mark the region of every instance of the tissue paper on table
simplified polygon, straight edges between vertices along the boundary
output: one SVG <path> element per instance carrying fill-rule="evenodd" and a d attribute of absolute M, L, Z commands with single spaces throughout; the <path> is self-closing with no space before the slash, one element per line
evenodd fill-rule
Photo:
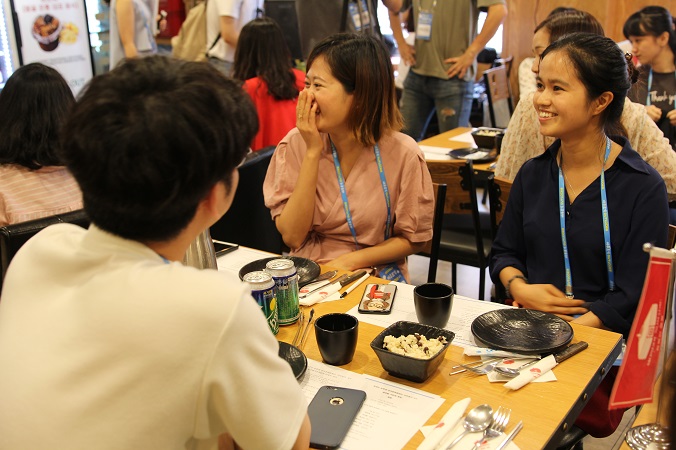
<path fill-rule="evenodd" d="M 341 300 L 340 296 L 340 292 L 336 292 L 322 299 L 318 299 L 319 296 L 320 298 L 322 293 L 318 292 L 309 295 L 303 299 L 299 299 L 299 304 L 302 306 L 311 306 L 317 303 L 321 303 L 338 300 Z"/>
<path fill-rule="evenodd" d="M 518 359 L 513 359 L 500 362 L 497 367 L 502 367 L 517 368 L 533 360 L 533 358 L 523 359 Z M 493 370 L 487 374 L 487 377 L 490 382 L 508 382 L 514 378 L 501 375 L 498 371 Z M 541 374 L 541 376 L 532 381 L 538 383 L 541 382 L 545 382 L 558 381 L 553 371 L 549 370 L 548 372 Z M 522 370 L 526 371 L 533 366 L 528 366 Z"/>
<path fill-rule="evenodd" d="M 439 444 L 461 419 L 471 400 L 470 398 L 466 398 L 453 404 L 449 410 L 447 411 L 438 424 L 421 428 L 421 432 L 425 435 L 425 439 L 420 445 L 417 450 L 433 450 L 438 448 Z"/>
<path fill-rule="evenodd" d="M 469 346 L 465 346 L 464 351 L 464 355 L 469 356 L 485 356 L 505 358 L 532 358 L 532 355 L 526 355 L 507 351 L 501 350 L 492 349 L 484 347 Z"/>
<path fill-rule="evenodd" d="M 517 390 L 541 376 L 551 371 L 551 369 L 557 365 L 554 355 L 549 355 L 533 366 L 526 369 L 517 377 L 505 384 L 505 387 L 513 390 Z"/>

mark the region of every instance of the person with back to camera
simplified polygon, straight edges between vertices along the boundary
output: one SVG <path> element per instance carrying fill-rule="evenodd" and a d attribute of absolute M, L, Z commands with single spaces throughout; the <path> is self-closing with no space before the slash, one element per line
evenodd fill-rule
<path fill-rule="evenodd" d="M 296 108 L 299 91 L 303 90 L 305 74 L 292 67 L 291 56 L 282 31 L 278 24 L 270 18 L 260 18 L 252 21 L 243 27 L 238 40 L 234 63 L 234 78 L 244 82 L 244 89 L 252 99 L 257 110 L 259 122 L 259 130 L 251 145 L 252 150 L 256 151 L 271 145 L 277 145 L 290 130 L 295 127 Z"/>
<path fill-rule="evenodd" d="M 610 330 L 628 336 L 643 286 L 648 257 L 641 247 L 648 241 L 661 248 L 667 243 L 668 207 L 665 185 L 659 174 L 632 149 L 620 120 L 626 95 L 631 85 L 630 72 L 637 75 L 613 40 L 591 33 L 573 33 L 554 42 L 542 53 L 533 103 L 539 117 L 540 131 L 543 135 L 558 138 L 545 153 L 525 163 L 517 175 L 491 252 L 490 271 L 494 283 L 503 285 L 516 306 L 553 313 L 575 323 Z M 623 411 L 607 413 L 607 401 L 604 416 L 600 411 L 592 415 L 592 423 L 577 421 L 579 427 L 596 437 L 610 435 L 619 423 Z M 615 376 L 612 372 L 607 378 L 611 386 Z M 594 408 L 595 400 L 588 405 Z"/>
<path fill-rule="evenodd" d="M 519 102 L 511 118 L 501 145 L 501 151 L 495 171 L 495 175 L 512 181 L 521 167 L 526 161 L 541 154 L 554 142 L 554 137 L 542 136 L 538 123 L 538 115 L 532 103 L 532 94 Z M 621 123 L 626 130 L 629 142 L 644 160 L 659 172 L 665 182 L 669 194 L 676 195 L 676 152 L 672 151 L 668 141 L 646 113 L 644 106 L 626 100 L 620 119 Z M 590 13 L 582 11 L 560 13 L 549 17 L 539 24 L 533 37 L 533 51 L 536 56 L 532 69 L 536 73 L 539 66 L 539 57 L 547 46 L 563 36 L 575 32 L 590 32 L 601 35 L 605 34 L 600 24 Z"/>
<path fill-rule="evenodd" d="M 386 50 L 378 39 L 369 35 L 337 34 L 322 40 L 309 55 L 305 90 L 300 93 L 297 111 L 297 126 L 280 143 L 271 161 L 264 185 L 266 203 L 286 244 L 292 249 L 291 254 L 311 259 L 338 269 L 352 270 L 360 268 L 375 267 L 380 276 L 398 280 L 407 279 L 406 256 L 420 251 L 431 238 L 434 199 L 431 178 L 421 151 L 413 140 L 400 132 L 401 118 L 397 108 L 392 67 Z"/>
<path fill-rule="evenodd" d="M 623 29 L 624 36 L 632 42 L 632 51 L 641 64 L 639 81 L 629 93 L 629 98 L 634 102 L 645 105 L 647 113 L 663 132 L 670 142 L 672 148 L 676 149 L 676 33 L 672 16 L 668 10 L 660 6 L 647 6 L 629 17 L 625 23 Z"/>
<path fill-rule="evenodd" d="M 61 128 L 75 102 L 72 92 L 61 75 L 54 69 L 38 63 L 31 63 L 17 69 L 8 80 L 0 95 L 0 188 L 0 226 L 12 224 L 77 210 L 82 208 L 82 195 L 76 182 L 68 170 L 63 165 L 57 151 Z"/>
<path fill-rule="evenodd" d="M 241 87 L 208 64 L 173 60 L 156 56 L 128 61 L 117 69 L 93 79 L 75 107 L 64 130 L 63 157 L 82 189 L 85 207 L 92 223 L 88 231 L 71 224 L 54 225 L 40 232 L 20 249 L 7 270 L 0 306 L 0 366 L 13 369 L 0 371 L 0 448 L 139 449 L 212 449 L 221 448 L 268 449 L 308 448 L 310 432 L 307 404 L 289 365 L 277 355 L 279 347 L 248 287 L 232 275 L 185 266 L 179 263 L 191 242 L 230 208 L 239 177 L 237 170 L 257 129 L 254 107 Z"/>

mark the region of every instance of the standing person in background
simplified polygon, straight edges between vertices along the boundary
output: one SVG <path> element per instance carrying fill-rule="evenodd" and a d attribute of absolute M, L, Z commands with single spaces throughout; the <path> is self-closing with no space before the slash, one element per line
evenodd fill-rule
<path fill-rule="evenodd" d="M 263 11 L 263 0 L 208 0 L 206 9 L 207 23 L 207 53 L 209 62 L 227 76 L 232 76 L 236 48 L 240 33 L 245 24 L 254 19 Z"/>
<path fill-rule="evenodd" d="M 110 7 L 109 17 L 110 27 L 110 62 L 109 66 L 111 70 L 117 66 L 122 59 L 129 58 L 145 57 L 157 53 L 157 45 L 155 39 L 158 29 L 156 20 L 159 7 L 159 0 L 108 0 Z"/>
<path fill-rule="evenodd" d="M 554 138 L 542 135 L 539 126 L 539 118 L 532 102 L 533 94 L 519 102 L 511 118 L 501 145 L 501 152 L 494 175 L 513 180 L 521 167 L 526 161 L 541 154 L 554 142 Z M 647 114 L 644 107 L 627 99 L 624 103 L 624 107 L 620 120 L 627 132 L 627 136 L 632 146 L 644 160 L 659 172 L 665 182 L 670 195 L 676 194 L 676 155 L 660 130 Z M 542 52 L 552 43 L 563 36 L 576 32 L 589 32 L 604 35 L 603 28 L 595 17 L 584 11 L 558 13 L 549 17 L 539 24 L 533 37 L 533 50 L 536 56 L 532 68 L 533 73 L 537 73 Z"/>
<path fill-rule="evenodd" d="M 292 67 L 291 55 L 282 31 L 278 24 L 270 18 L 258 18 L 243 26 L 238 42 L 234 62 L 234 78 L 244 81 L 244 88 L 254 102 L 259 117 L 259 130 L 251 145 L 252 150 L 256 151 L 271 145 L 277 145 L 288 132 L 296 126 L 296 107 L 299 91 L 303 90 L 305 74 Z"/>
<path fill-rule="evenodd" d="M 400 12 L 403 0 L 300 0 L 295 2 L 298 17 L 299 31 L 303 55 L 306 57 L 319 41 L 330 35 L 342 32 L 360 32 L 380 36 L 380 31 L 377 14 L 377 6 L 380 1 L 392 12 Z"/>
<path fill-rule="evenodd" d="M 494 35 L 507 15 L 506 0 L 459 0 L 455 1 L 423 0 L 413 0 L 413 7 L 416 35 L 415 45 L 413 49 L 402 39 L 401 24 L 396 21 L 391 25 L 403 60 L 412 66 L 404 84 L 404 90 L 401 101 L 401 109 L 405 124 L 404 132 L 417 140 L 422 139 L 429 116 L 436 109 L 440 133 L 461 126 L 468 126 L 472 100 L 476 66 L 476 57 Z M 479 11 L 483 7 L 488 7 L 488 14 L 481 31 L 477 36 L 476 27 Z"/>
<path fill-rule="evenodd" d="M 62 127 L 75 102 L 71 89 L 61 75 L 54 69 L 39 63 L 32 63 L 21 67 L 14 72 L 0 93 L 0 186 L 0 226 L 17 223 L 81 209 L 82 197 L 79 187 L 68 170 L 64 167 L 57 151 Z"/>
<path fill-rule="evenodd" d="M 676 149 L 676 33 L 674 29 L 674 21 L 669 11 L 661 6 L 647 6 L 629 17 L 622 28 L 625 36 L 632 43 L 632 51 L 641 64 L 639 82 L 630 92 L 629 97 L 632 101 L 645 105 L 647 113 L 663 132 L 664 136 L 668 138 L 672 148 Z"/>

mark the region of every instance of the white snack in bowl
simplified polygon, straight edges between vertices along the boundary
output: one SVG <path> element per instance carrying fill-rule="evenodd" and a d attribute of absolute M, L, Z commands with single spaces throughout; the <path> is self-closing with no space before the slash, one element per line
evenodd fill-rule
<path fill-rule="evenodd" d="M 385 336 L 382 347 L 394 353 L 418 359 L 429 359 L 442 350 L 447 341 L 443 335 L 438 338 L 427 339 L 425 336 L 416 333 L 403 336 L 395 337 L 391 335 Z"/>

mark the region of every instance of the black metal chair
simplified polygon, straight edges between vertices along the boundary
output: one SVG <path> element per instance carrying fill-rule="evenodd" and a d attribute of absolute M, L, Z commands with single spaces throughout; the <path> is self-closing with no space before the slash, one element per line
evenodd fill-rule
<path fill-rule="evenodd" d="M 442 225 L 444 216 L 444 209 L 446 200 L 447 184 L 442 184 L 434 183 L 435 195 L 435 206 L 433 224 L 433 235 L 431 241 L 427 244 L 426 249 L 419 254 L 429 257 L 429 265 L 427 282 L 435 282 L 436 278 L 441 240 Z"/>
<path fill-rule="evenodd" d="M 84 210 L 79 210 L 61 214 L 38 219 L 0 227 L 0 290 L 6 272 L 10 262 L 19 249 L 31 238 L 40 231 L 49 226 L 60 223 L 70 223 L 78 225 L 86 229 L 89 225 L 90 221 Z"/>
<path fill-rule="evenodd" d="M 514 109 L 511 94 L 511 88 L 509 83 L 508 70 L 507 65 L 501 65 L 484 71 L 483 75 L 486 88 L 487 100 L 490 118 L 492 127 L 497 127 L 506 128 Z"/>
<path fill-rule="evenodd" d="M 263 192 L 263 184 L 271 158 L 275 149 L 274 145 L 250 154 L 246 161 L 239 169 L 239 183 L 231 206 L 227 213 L 210 228 L 212 238 L 237 244 L 281 255 L 284 249 L 282 238 L 271 217 L 269 209 L 265 206 Z"/>
<path fill-rule="evenodd" d="M 476 193 L 475 172 L 471 161 L 445 161 L 441 162 L 429 161 L 427 163 L 432 179 L 436 183 L 443 183 L 447 185 L 447 193 L 444 211 L 445 219 L 442 228 L 439 252 L 439 259 L 450 261 L 452 265 L 452 287 L 457 293 L 457 264 L 467 265 L 479 268 L 480 272 L 479 299 L 484 299 L 486 271 L 492 239 L 482 231 L 481 221 Z"/>

